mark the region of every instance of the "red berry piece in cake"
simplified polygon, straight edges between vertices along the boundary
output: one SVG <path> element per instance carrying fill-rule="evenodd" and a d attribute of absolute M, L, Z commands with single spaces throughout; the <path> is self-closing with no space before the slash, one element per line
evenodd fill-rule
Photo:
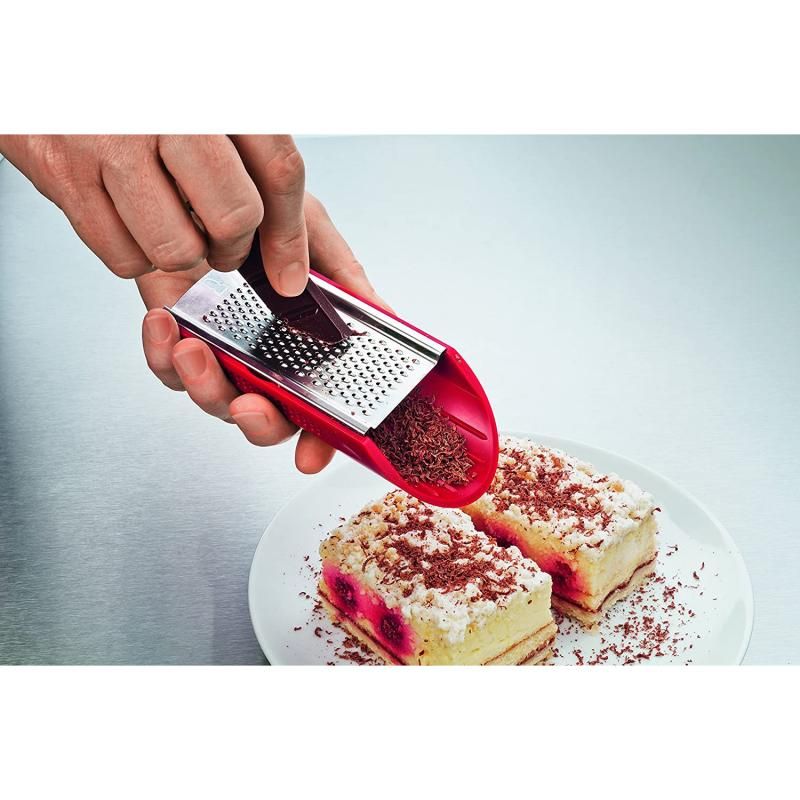
<path fill-rule="evenodd" d="M 405 658 L 413 651 L 414 639 L 413 633 L 409 625 L 405 621 L 401 613 L 397 610 L 387 610 L 381 617 L 378 628 L 381 637 L 390 651 Z"/>
<path fill-rule="evenodd" d="M 355 611 L 358 607 L 356 587 L 352 581 L 339 575 L 335 580 L 334 587 L 335 594 L 342 607 L 350 611 Z"/>

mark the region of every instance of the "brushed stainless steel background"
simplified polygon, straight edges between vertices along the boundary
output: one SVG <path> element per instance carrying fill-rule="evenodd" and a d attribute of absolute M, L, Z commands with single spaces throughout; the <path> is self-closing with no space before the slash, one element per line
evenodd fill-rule
<path fill-rule="evenodd" d="M 756 603 L 756 623 L 748 663 L 800 663 L 798 538 L 800 514 L 798 398 L 800 394 L 800 140 L 793 138 L 603 138 L 366 137 L 300 139 L 310 189 L 319 195 L 384 295 L 402 315 L 457 346 L 486 384 L 502 428 L 552 433 L 618 451 L 668 475 L 705 502 L 734 534 L 752 573 Z M 6 162 L 1 162 L 0 181 L 0 663 L 263 663 L 247 611 L 247 575 L 255 544 L 277 508 L 308 479 L 293 472 L 291 447 L 262 450 L 249 446 L 234 428 L 205 416 L 182 395 L 165 390 L 148 372 L 140 348 L 141 305 L 134 286 L 111 276 L 76 237 L 60 211 L 43 198 Z"/>

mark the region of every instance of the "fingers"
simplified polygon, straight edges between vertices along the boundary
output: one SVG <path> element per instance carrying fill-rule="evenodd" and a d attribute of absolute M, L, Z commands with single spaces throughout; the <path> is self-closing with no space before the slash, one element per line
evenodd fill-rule
<path fill-rule="evenodd" d="M 245 394 L 236 398 L 230 405 L 229 411 L 233 419 L 249 442 L 258 446 L 271 446 L 287 441 L 298 429 L 284 417 L 274 404 L 264 397 L 256 394 Z"/>
<path fill-rule="evenodd" d="M 154 268 L 151 261 L 139 246 L 123 222 L 106 191 L 101 186 L 84 186 L 74 202 L 68 198 L 64 200 L 63 209 L 74 229 L 83 242 L 95 253 L 112 273 L 122 278 L 135 278 L 152 272 Z"/>
<path fill-rule="evenodd" d="M 114 274 L 124 278 L 132 278 L 152 271 L 152 264 L 126 227 L 103 186 L 97 159 L 91 149 L 90 137 L 42 136 L 3 137 L 2 143 L 7 156 L 31 179 L 38 190 L 62 209 L 80 238 L 104 263 Z"/>
<path fill-rule="evenodd" d="M 192 400 L 207 413 L 226 421 L 231 421 L 229 406 L 238 395 L 238 391 L 225 375 L 213 354 L 206 344 L 196 339 L 183 339 L 172 350 L 172 361 L 174 369 Z"/>
<path fill-rule="evenodd" d="M 227 421 L 231 421 L 229 406 L 240 394 L 224 373 L 216 358 L 206 344 L 196 339 L 181 339 L 176 321 L 168 311 L 156 307 L 147 313 L 143 321 L 142 339 L 147 363 L 155 375 L 168 387 L 177 391 L 186 390 L 193 401 L 207 413 Z M 149 295 L 165 302 L 154 285 L 159 282 L 148 276 L 137 281 L 146 303 Z M 160 276 L 168 282 L 173 277 L 159 272 L 153 278 Z M 150 281 L 151 286 L 141 286 L 146 281 Z"/>
<path fill-rule="evenodd" d="M 320 471 L 329 464 L 333 457 L 335 452 L 334 448 L 324 442 L 308 431 L 302 431 L 299 438 L 295 454 L 295 463 L 298 470 L 306 474 L 313 474 Z"/>
<path fill-rule="evenodd" d="M 247 440 L 257 446 L 271 446 L 284 443 L 297 432 L 297 427 L 287 420 L 276 406 L 265 397 L 254 394 L 240 394 L 224 374 L 212 352 L 204 343 L 194 339 L 180 340 L 177 324 L 172 316 L 164 309 L 152 309 L 144 318 L 142 337 L 147 363 L 162 383 L 174 390 L 186 389 L 192 400 L 206 412 L 223 420 L 235 422 Z M 306 474 L 317 473 L 329 464 L 334 454 L 334 449 L 307 431 L 302 431 L 298 440 L 295 456 L 296 469 Z"/>
<path fill-rule="evenodd" d="M 157 270 L 137 278 L 136 283 L 145 306 L 150 309 L 172 306 L 198 281 L 208 273 L 209 269 L 208 265 L 204 262 L 195 269 L 171 273 L 167 273 Z"/>
<path fill-rule="evenodd" d="M 148 312 L 143 321 L 142 336 L 143 345 L 146 361 L 151 370 L 164 385 L 176 391 L 180 391 L 184 389 L 183 383 L 173 364 L 173 350 L 180 340 L 179 330 L 176 322 L 170 313 L 163 309 L 155 309 Z"/>
<path fill-rule="evenodd" d="M 193 268 L 203 261 L 207 252 L 205 238 L 193 221 L 174 184 L 170 179 L 153 151 L 144 144 L 135 146 L 127 142 L 119 146 L 121 151 L 103 161 L 101 172 L 103 183 L 122 221 L 151 264 L 164 271 L 170 272 Z"/>
<path fill-rule="evenodd" d="M 306 193 L 305 208 L 311 262 L 316 270 L 333 280 L 345 288 L 382 307 L 390 308 L 375 291 L 364 270 L 343 238 L 333 224 L 323 205 L 312 195 Z"/>
<path fill-rule="evenodd" d="M 208 238 L 208 262 L 211 267 L 221 270 L 232 270 L 239 267 L 249 252 L 254 233 L 263 220 L 264 210 L 257 188 L 247 171 L 232 141 L 226 136 L 161 136 L 159 140 L 159 152 L 165 166 L 189 201 L 195 214 L 199 217 Z"/>
<path fill-rule="evenodd" d="M 231 402 L 230 411 L 233 419 L 250 443 L 260 446 L 270 446 L 283 443 L 296 433 L 297 428 L 289 422 L 271 402 L 262 396 L 253 394 L 243 394 Z M 298 470 L 306 474 L 316 474 L 331 462 L 335 449 L 307 431 L 301 431 L 296 448 L 295 463 Z"/>
<path fill-rule="evenodd" d="M 307 282 L 309 265 L 307 236 L 303 209 L 305 172 L 303 161 L 290 136 L 245 136 L 232 137 L 246 168 L 257 188 L 263 202 L 264 218 L 260 228 L 262 257 L 270 283 L 280 293 L 286 296 L 295 296 L 301 294 Z"/>

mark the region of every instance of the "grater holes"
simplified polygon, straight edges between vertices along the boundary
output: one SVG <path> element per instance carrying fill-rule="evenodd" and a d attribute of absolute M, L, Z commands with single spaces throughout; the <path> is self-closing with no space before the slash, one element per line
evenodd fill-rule
<path fill-rule="evenodd" d="M 312 337 L 299 334 L 274 317 L 250 288 L 244 285 L 233 290 L 203 317 L 204 323 L 215 326 L 228 339 L 244 350 L 253 354 L 274 372 L 303 385 L 323 402 L 364 420 L 386 405 L 419 363 L 421 359 L 411 358 L 413 352 L 402 349 L 393 338 L 383 336 L 369 329 L 362 335 L 353 337 L 343 344 L 322 343 Z M 359 328 L 347 322 L 352 331 Z"/>

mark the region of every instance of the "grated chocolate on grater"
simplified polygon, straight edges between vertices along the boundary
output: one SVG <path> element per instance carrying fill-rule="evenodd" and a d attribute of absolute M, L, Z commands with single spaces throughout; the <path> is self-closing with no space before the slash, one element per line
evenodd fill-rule
<path fill-rule="evenodd" d="M 432 398 L 413 392 L 372 432 L 372 438 L 403 478 L 413 483 L 430 483 L 436 485 L 463 486 L 469 482 L 474 464 L 468 455 L 466 440 L 441 408 L 437 406 Z"/>

